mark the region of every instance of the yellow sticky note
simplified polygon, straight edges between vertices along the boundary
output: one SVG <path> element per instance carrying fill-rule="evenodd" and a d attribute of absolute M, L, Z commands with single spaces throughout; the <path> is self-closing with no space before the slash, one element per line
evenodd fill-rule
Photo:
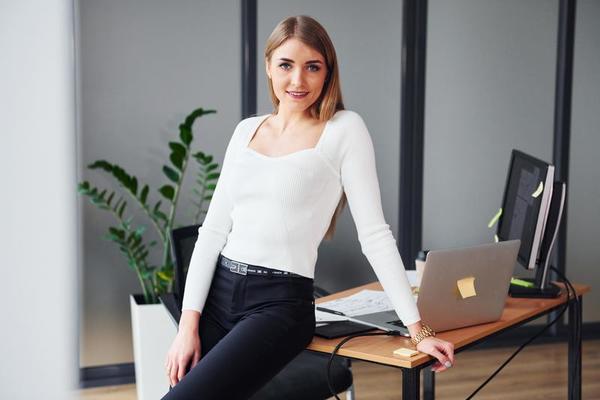
<path fill-rule="evenodd" d="M 476 277 L 466 277 L 468 278 L 464 278 L 457 281 L 457 286 L 460 294 L 462 298 L 463 299 L 476 296 L 476 292 L 474 284 L 475 278 Z"/>
<path fill-rule="evenodd" d="M 408 358 L 409 358 L 419 353 L 418 351 L 412 349 L 406 348 L 402 347 L 404 348 L 399 348 L 393 351 L 393 354 L 397 356 Z"/>
<path fill-rule="evenodd" d="M 540 182 L 538 187 L 534 193 L 533 192 L 532 197 L 536 198 L 542 193 L 544 186 L 543 187 L 543 182 Z"/>

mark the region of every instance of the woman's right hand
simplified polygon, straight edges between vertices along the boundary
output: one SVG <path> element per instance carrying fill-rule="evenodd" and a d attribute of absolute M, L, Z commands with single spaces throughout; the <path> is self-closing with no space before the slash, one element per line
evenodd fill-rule
<path fill-rule="evenodd" d="M 175 386 L 185 375 L 188 364 L 190 370 L 197 364 L 201 356 L 201 347 L 199 334 L 197 328 L 192 328 L 198 326 L 197 322 L 191 326 L 188 324 L 183 323 L 183 316 L 180 323 L 178 332 L 167 354 L 165 365 L 166 372 L 170 382 L 171 387 Z"/>

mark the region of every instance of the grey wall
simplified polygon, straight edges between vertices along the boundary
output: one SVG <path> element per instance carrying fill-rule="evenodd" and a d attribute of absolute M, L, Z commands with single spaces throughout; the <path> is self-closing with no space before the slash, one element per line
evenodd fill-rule
<path fill-rule="evenodd" d="M 598 39 L 600 35 L 600 2 L 593 0 L 580 0 L 578 3 L 574 61 L 572 132 L 570 168 L 570 187 L 568 213 L 567 272 L 573 282 L 583 282 L 592 286 L 592 291 L 584 297 L 584 321 L 600 321 L 600 273 L 598 253 L 598 245 L 600 241 L 600 164 L 598 160 L 598 149 L 600 149 L 600 43 Z"/>
<path fill-rule="evenodd" d="M 264 46 L 268 37 L 278 22 L 290 15 L 307 14 L 317 19 L 327 30 L 335 46 L 340 68 L 342 91 L 346 108 L 357 112 L 364 118 L 374 142 L 384 215 L 395 237 L 397 237 L 398 197 L 400 83 L 402 15 L 402 2 L 389 0 L 377 2 L 377 8 L 368 2 L 359 0 L 297 1 L 259 0 L 258 5 L 258 114 L 271 113 L 272 107 L 264 70 Z M 376 276 L 366 258 L 362 255 L 355 227 L 347 206 L 338 220 L 335 236 L 332 241 L 323 241 L 319 249 L 315 278 L 317 284 L 332 292 L 376 280 Z"/>
<path fill-rule="evenodd" d="M 0 1 L 0 53 L 3 59 L 0 63 L 0 166 L 2 173 L 2 195 L 0 201 L 3 217 L 0 239 L 2 258 L 1 272 L 4 283 L 2 287 L 0 345 L 2 364 L 0 371 L 0 398 L 20 400 L 40 399 L 63 400 L 74 398 L 78 375 L 78 361 L 76 357 L 77 325 L 76 204 L 75 183 L 75 68 L 73 54 L 73 3 L 68 0 L 38 0 L 25 2 Z"/>
<path fill-rule="evenodd" d="M 516 148 L 548 161 L 552 158 L 553 113 L 557 24 L 557 1 L 511 1 L 435 0 L 429 2 L 428 39 L 426 85 L 423 243 L 425 248 L 440 248 L 484 243 L 493 240 L 493 231 L 487 228 L 488 222 L 500 207 L 511 149 Z"/>
<path fill-rule="evenodd" d="M 240 38 L 240 12 L 238 2 L 204 1 L 179 1 L 175 2 L 122 0 L 91 1 L 80 0 L 80 16 L 81 136 L 80 179 L 88 179 L 102 187 L 116 188 L 114 182 L 98 172 L 85 169 L 86 165 L 98 159 L 107 159 L 120 164 L 154 189 L 148 197 L 154 201 L 159 199 L 156 189 L 166 182 L 161 170 L 169 155 L 167 143 L 178 135 L 177 126 L 188 113 L 198 106 L 218 109 L 218 114 L 201 118 L 195 125 L 195 147 L 213 155 L 221 163 L 226 145 L 240 116 L 240 77 L 239 60 Z M 133 360 L 128 295 L 141 292 L 136 277 L 114 244 L 101 239 L 111 221 L 110 215 L 81 200 L 84 254 L 82 259 L 84 303 L 81 330 L 81 367 L 128 362 Z M 185 225 L 189 222 L 184 211 L 178 215 L 178 222 Z M 190 202 L 184 199 L 181 210 L 188 208 Z M 191 179 L 187 179 L 186 185 L 189 194 Z M 146 220 L 140 219 L 151 229 Z"/>

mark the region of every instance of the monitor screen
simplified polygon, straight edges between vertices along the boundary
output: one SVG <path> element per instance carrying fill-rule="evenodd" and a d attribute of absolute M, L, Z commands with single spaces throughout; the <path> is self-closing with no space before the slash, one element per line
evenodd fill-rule
<path fill-rule="evenodd" d="M 538 253 L 546 216 L 548 203 L 548 195 L 552 193 L 553 167 L 545 162 L 517 150 L 513 150 L 509 167 L 502 208 L 502 213 L 497 226 L 497 238 L 502 241 L 516 239 L 520 239 L 521 243 L 518 258 L 520 264 L 529 269 L 534 268 Z"/>

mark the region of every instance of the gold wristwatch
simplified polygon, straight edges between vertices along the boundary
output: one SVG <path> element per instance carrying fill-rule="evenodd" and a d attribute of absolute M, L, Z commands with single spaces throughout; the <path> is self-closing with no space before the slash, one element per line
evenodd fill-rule
<path fill-rule="evenodd" d="M 424 323 L 422 323 L 422 327 L 420 331 L 416 334 L 414 338 L 411 338 L 411 341 L 415 346 L 425 338 L 434 336 L 437 334 L 429 326 Z"/>

